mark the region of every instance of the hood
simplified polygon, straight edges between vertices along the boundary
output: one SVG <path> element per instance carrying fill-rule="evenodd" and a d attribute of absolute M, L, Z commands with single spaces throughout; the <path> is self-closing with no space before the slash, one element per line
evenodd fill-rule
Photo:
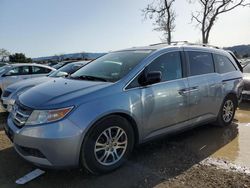
<path fill-rule="evenodd" d="M 37 85 L 48 81 L 52 79 L 53 78 L 47 77 L 37 77 L 39 78 L 34 78 L 28 79 L 21 81 L 18 82 L 14 84 L 12 84 L 6 88 L 6 90 L 14 92 L 14 91 L 19 90 L 23 88 L 32 87 Z"/>
<path fill-rule="evenodd" d="M 61 78 L 52 79 L 52 80 L 34 87 L 28 90 L 19 96 L 19 101 L 26 106 L 36 109 L 47 109 L 58 108 L 68 106 L 76 106 L 80 104 L 84 100 L 83 96 L 89 94 L 106 87 L 112 84 L 112 83 L 77 80 Z"/>

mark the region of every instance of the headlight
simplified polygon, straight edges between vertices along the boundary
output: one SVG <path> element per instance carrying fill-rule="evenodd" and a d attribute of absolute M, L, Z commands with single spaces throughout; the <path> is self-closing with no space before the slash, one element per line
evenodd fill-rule
<path fill-rule="evenodd" d="M 57 121 L 65 117 L 73 108 L 74 107 L 69 107 L 65 108 L 52 110 L 34 110 L 31 114 L 26 123 L 26 125 L 34 125 L 46 123 Z"/>

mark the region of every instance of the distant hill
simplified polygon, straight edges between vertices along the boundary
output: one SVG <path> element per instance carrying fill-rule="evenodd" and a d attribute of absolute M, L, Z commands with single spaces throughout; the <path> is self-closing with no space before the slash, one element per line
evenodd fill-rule
<path fill-rule="evenodd" d="M 62 54 L 64 55 L 41 57 L 31 59 L 36 62 L 43 61 L 59 61 L 70 59 L 95 59 L 101 56 L 107 54 L 105 53 L 88 53 L 82 52 L 84 53 L 80 53 Z M 226 47 L 224 49 L 233 51 L 239 58 L 246 57 L 250 57 L 250 45 L 236 45 L 238 46 Z"/>
<path fill-rule="evenodd" d="M 36 62 L 41 61 L 56 61 L 60 60 L 61 61 L 69 59 L 95 59 L 101 56 L 107 54 L 105 53 L 88 53 L 82 52 L 84 53 L 76 53 L 66 54 L 50 56 L 34 58 L 32 60 Z"/>
<path fill-rule="evenodd" d="M 238 46 L 226 47 L 225 49 L 233 51 L 238 57 L 250 57 L 250 45 L 236 45 Z"/>

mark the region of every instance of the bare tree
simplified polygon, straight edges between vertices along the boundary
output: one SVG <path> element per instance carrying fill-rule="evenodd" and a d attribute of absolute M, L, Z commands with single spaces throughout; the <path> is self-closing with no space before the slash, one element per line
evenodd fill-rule
<path fill-rule="evenodd" d="M 173 8 L 173 2 L 174 4 L 175 0 L 155 0 L 155 1 L 147 6 L 143 11 L 145 18 L 154 19 L 156 27 L 155 30 L 158 31 L 162 31 L 164 32 L 164 36 L 169 44 L 171 43 L 172 39 L 172 32 L 174 31 L 175 27 L 175 22 L 176 14 Z"/>
<path fill-rule="evenodd" d="M 201 10 L 194 13 L 192 13 L 192 21 L 198 22 L 197 23 L 196 27 L 200 27 L 202 34 L 202 42 L 206 44 L 209 42 L 209 38 L 211 30 L 215 23 L 218 19 L 219 15 L 230 11 L 240 6 L 245 7 L 245 6 L 249 6 L 250 4 L 248 0 L 192 0 L 188 1 L 191 3 L 198 1 L 201 6 Z"/>
<path fill-rule="evenodd" d="M 6 49 L 2 48 L 0 50 L 0 60 L 3 62 L 4 61 L 9 57 L 10 53 L 10 51 L 9 53 Z"/>

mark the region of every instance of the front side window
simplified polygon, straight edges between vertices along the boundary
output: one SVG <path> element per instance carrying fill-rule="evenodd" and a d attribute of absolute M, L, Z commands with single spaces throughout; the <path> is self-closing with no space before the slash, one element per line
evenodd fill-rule
<path fill-rule="evenodd" d="M 229 72 L 236 71 L 236 69 L 232 63 L 227 57 L 222 55 L 214 54 L 214 60 L 216 69 L 216 73 L 217 72 L 221 74 Z"/>
<path fill-rule="evenodd" d="M 152 52 L 152 50 L 133 50 L 129 51 L 123 51 L 110 53 L 99 58 L 93 61 L 80 69 L 73 74 L 72 74 L 70 78 L 72 79 L 76 79 L 97 80 L 102 81 L 115 82 L 119 80 L 129 73 L 134 67 L 138 64 Z"/>
<path fill-rule="evenodd" d="M 148 72 L 155 71 L 159 71 L 162 73 L 162 77 L 161 82 L 173 80 L 181 78 L 182 76 L 181 60 L 180 53 L 178 52 L 172 52 L 162 55 L 153 61 L 147 68 Z"/>
<path fill-rule="evenodd" d="M 214 71 L 214 66 L 213 59 L 211 54 L 206 52 L 201 52 L 189 51 L 191 52 L 187 52 L 189 61 L 190 72 L 190 76 L 200 75 L 204 74 L 213 73 Z"/>
<path fill-rule="evenodd" d="M 153 62 L 149 64 L 145 70 L 148 72 L 155 71 L 160 71 L 162 75 L 161 83 L 162 82 L 169 81 L 178 79 L 182 78 L 182 65 L 181 59 L 180 52 L 172 52 L 159 56 L 161 57 L 156 58 Z M 144 71 L 136 77 L 127 87 L 127 89 L 138 87 L 140 86 L 139 81 L 139 79 L 142 74 L 144 74 Z"/>
<path fill-rule="evenodd" d="M 20 67 L 15 67 L 10 70 L 10 71 L 6 74 L 10 76 L 23 75 L 28 75 L 30 71 L 29 70 L 29 66 L 18 66 Z"/>

